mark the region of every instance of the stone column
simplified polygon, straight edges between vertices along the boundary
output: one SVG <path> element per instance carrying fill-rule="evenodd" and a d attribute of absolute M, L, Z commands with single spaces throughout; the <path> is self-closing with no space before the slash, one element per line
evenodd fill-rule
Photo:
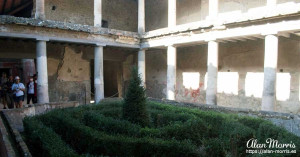
<path fill-rule="evenodd" d="M 142 84 L 141 85 L 145 87 L 146 83 L 146 71 L 145 67 L 146 69 L 145 65 L 146 67 L 145 62 L 146 64 L 145 55 L 145 50 L 141 50 L 143 49 L 139 50 L 138 55 L 138 72 L 142 80 Z"/>
<path fill-rule="evenodd" d="M 278 50 L 278 37 L 275 35 L 266 35 L 265 38 L 265 45 L 264 74 L 263 96 L 262 99 L 262 110 L 267 111 L 274 111 L 275 104 L 276 100 L 276 76 L 277 70 Z"/>
<path fill-rule="evenodd" d="M 171 100 L 175 100 L 176 80 L 176 60 L 177 56 L 176 47 L 172 46 L 168 46 L 167 51 L 167 99 Z"/>
<path fill-rule="evenodd" d="M 276 14 L 276 10 L 277 0 L 267 0 L 267 5 L 265 10 L 267 14 L 266 15 L 267 17 L 271 16 L 275 16 Z"/>
<path fill-rule="evenodd" d="M 117 72 L 117 76 L 118 90 L 118 97 L 121 98 L 123 97 L 123 83 L 124 85 L 123 76 L 123 68 L 122 63 L 119 63 L 117 69 L 118 67 Z"/>
<path fill-rule="evenodd" d="M 217 42 L 215 41 L 209 41 L 208 44 L 208 50 L 207 71 L 207 80 L 206 99 L 206 104 L 213 105 L 217 105 L 217 85 L 218 67 L 218 48 L 219 46 Z"/>
<path fill-rule="evenodd" d="M 211 19 L 215 19 L 217 17 L 218 11 L 218 1 L 220 0 L 209 0 L 209 16 Z"/>
<path fill-rule="evenodd" d="M 37 85 L 37 97 L 38 103 L 49 103 L 49 96 L 48 85 L 48 81 L 47 62 L 47 56 L 46 41 L 42 40 L 37 40 L 36 51 L 37 69 L 38 74 Z"/>
<path fill-rule="evenodd" d="M 35 3 L 36 7 L 35 12 L 36 10 L 35 14 L 35 18 L 37 19 L 41 19 L 44 20 L 45 18 L 45 5 L 44 0 L 36 0 Z"/>
<path fill-rule="evenodd" d="M 145 0 L 139 0 L 138 3 L 138 32 L 139 34 L 143 34 L 145 31 Z"/>
<path fill-rule="evenodd" d="M 101 27 L 102 25 L 102 0 L 94 0 L 94 26 L 97 27 Z"/>
<path fill-rule="evenodd" d="M 168 28 L 171 29 L 175 27 L 176 27 L 176 0 L 168 0 Z"/>
<path fill-rule="evenodd" d="M 103 46 L 99 45 L 96 45 L 94 49 L 94 81 L 95 101 L 96 104 L 100 102 L 103 98 L 104 100 L 104 84 L 103 67 Z"/>

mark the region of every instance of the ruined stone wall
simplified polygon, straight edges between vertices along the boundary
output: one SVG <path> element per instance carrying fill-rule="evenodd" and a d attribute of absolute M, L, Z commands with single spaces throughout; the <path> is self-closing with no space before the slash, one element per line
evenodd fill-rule
<path fill-rule="evenodd" d="M 204 20 L 205 20 L 208 15 L 208 0 L 177 0 L 177 25 Z"/>
<path fill-rule="evenodd" d="M 221 43 L 219 47 L 219 62 L 218 85 L 218 105 L 223 106 L 239 108 L 247 108 L 256 110 L 260 110 L 261 106 L 261 100 L 263 87 L 264 53 L 264 40 L 258 40 L 254 41 Z M 181 47 L 177 48 L 177 77 L 176 100 L 187 102 L 205 103 L 205 99 L 207 60 L 207 45 L 197 46 Z M 277 82 L 277 100 L 275 110 L 279 112 L 300 113 L 299 92 L 299 71 L 300 65 L 299 61 L 300 49 L 300 45 L 299 41 L 284 38 L 280 38 L 279 43 L 278 67 Z M 165 98 L 166 90 L 167 65 L 166 54 L 166 50 L 149 50 L 146 54 L 146 71 L 147 95 L 156 98 Z"/>
<path fill-rule="evenodd" d="M 137 0 L 102 0 L 102 9 L 103 7 L 102 14 L 102 19 L 107 21 L 108 23 L 108 28 L 116 29 L 121 30 L 137 32 L 138 18 L 138 8 Z"/>
<path fill-rule="evenodd" d="M 150 51 L 146 51 L 146 90 L 147 96 L 153 97 L 156 98 L 165 98 L 166 96 L 167 75 L 167 55 L 166 50 L 148 50 Z"/>
<path fill-rule="evenodd" d="M 49 92 L 50 102 L 77 101 L 83 104 L 85 99 L 88 101 L 90 100 L 90 68 L 89 66 L 90 62 L 90 58 L 87 54 L 93 53 L 93 49 L 90 47 L 77 46 L 73 45 L 73 46 L 63 44 L 53 43 L 47 43 L 47 60 Z M 0 45 L 6 45 L 5 47 L 1 48 L 0 53 L 1 58 L 28 59 L 34 59 L 36 56 L 35 50 L 36 48 L 35 42 L 30 41 L 8 40 L 0 40 Z M 87 93 L 84 92 L 86 88 Z"/>
<path fill-rule="evenodd" d="M 94 47 L 85 45 L 74 44 L 56 43 L 48 42 L 47 45 L 48 78 L 50 102 L 54 102 L 77 101 L 82 104 L 86 101 L 88 104 L 92 98 L 93 100 L 93 79 Z M 104 47 L 104 80 L 105 96 L 112 96 L 118 92 L 123 97 L 129 82 L 131 66 L 137 65 L 137 50 L 112 47 Z M 0 52 L 0 56 L 5 62 L 5 59 L 34 59 L 36 56 L 36 43 L 32 41 L 12 40 L 0 40 L 0 45 L 5 45 L 5 47 L 1 47 Z"/>
<path fill-rule="evenodd" d="M 93 25 L 93 0 L 45 0 L 45 9 L 46 19 L 59 21 L 73 23 L 80 24 Z"/>
<path fill-rule="evenodd" d="M 94 6 L 94 0 L 45 0 L 45 9 L 46 19 L 51 20 L 77 24 L 92 25 L 94 24 L 94 9 L 93 4 Z M 108 21 L 108 28 L 128 31 L 132 31 L 136 32 L 137 30 L 138 15 L 137 10 L 137 0 L 102 0 L 102 20 Z M 34 16 L 35 6 L 34 8 L 32 16 Z M 35 5 L 35 0 L 33 4 Z"/>
<path fill-rule="evenodd" d="M 49 45 L 47 49 L 48 51 L 48 75 L 49 93 L 50 101 L 54 102 L 77 101 L 82 104 L 86 102 L 87 104 L 91 98 L 90 69 L 90 59 L 85 57 L 84 53 L 93 53 L 90 50 L 83 47 L 75 46 L 63 46 L 65 45 L 58 46 L 58 44 L 47 44 Z"/>
<path fill-rule="evenodd" d="M 177 25 L 204 20 L 205 20 L 208 14 L 208 0 L 177 0 Z M 146 21 L 146 31 L 149 31 L 167 27 L 168 25 L 168 0 L 146 0 L 145 3 L 146 7 L 145 11 Z"/>
<path fill-rule="evenodd" d="M 164 28 L 168 26 L 168 0 L 146 0 L 145 3 L 145 23 L 146 31 L 154 30 L 157 29 Z"/>

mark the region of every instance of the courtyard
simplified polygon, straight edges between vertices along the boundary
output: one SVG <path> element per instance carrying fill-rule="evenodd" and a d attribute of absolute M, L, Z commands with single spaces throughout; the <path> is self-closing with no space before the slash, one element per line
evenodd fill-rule
<path fill-rule="evenodd" d="M 85 0 L 0 0 L 0 96 L 0 133 L 0 156 L 134 156 L 238 156 L 257 155 L 260 148 L 248 149 L 247 142 L 252 142 L 256 146 L 264 147 L 263 141 L 274 140 L 287 144 L 295 144 L 295 148 L 289 150 L 298 151 L 300 131 L 300 14 L 300 0 L 294 0 Z M 126 102 L 137 106 L 129 107 L 130 111 L 139 111 L 139 104 L 149 111 L 142 116 L 148 116 L 149 120 L 148 125 L 140 125 L 121 116 L 123 112 L 122 107 Z M 129 91 L 133 89 L 142 90 L 138 87 L 143 87 L 143 97 L 144 103 L 134 103 L 141 98 L 137 96 L 127 101 Z M 140 84 L 130 88 L 133 67 L 137 68 Z M 278 156 L 282 153 L 286 155 L 297 156 L 297 153 L 288 152 L 278 148 L 276 153 L 265 150 L 267 154 Z M 93 147 L 87 141 L 70 138 L 77 135 L 81 139 L 89 138 Z M 19 92 L 19 83 L 25 86 Z M 13 77 L 8 88 L 9 77 Z M 11 87 L 17 83 L 18 89 Z"/>

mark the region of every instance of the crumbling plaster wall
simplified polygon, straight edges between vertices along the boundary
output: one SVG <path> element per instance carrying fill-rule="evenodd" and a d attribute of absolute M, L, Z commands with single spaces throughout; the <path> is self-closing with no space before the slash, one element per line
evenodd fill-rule
<path fill-rule="evenodd" d="M 90 90 L 90 71 L 89 64 L 90 56 L 87 54 L 93 53 L 93 49 L 90 47 L 77 46 L 73 45 L 73 46 L 63 44 L 53 43 L 47 43 L 47 60 L 49 92 L 50 102 L 69 101 L 78 101 L 83 104 L 85 98 L 88 102 L 90 99 L 90 93 L 88 93 Z M 34 59 L 36 56 L 36 46 L 35 42 L 30 41 L 14 40 L 0 40 L 0 44 L 6 46 L 1 47 L 0 54 L 1 58 L 30 59 Z M 87 92 L 86 97 L 85 96 L 85 87 Z"/>
<path fill-rule="evenodd" d="M 219 60 L 218 91 L 218 105 L 239 108 L 247 108 L 257 110 L 261 110 L 261 100 L 263 84 L 264 56 L 264 40 L 259 39 L 255 41 L 221 43 L 219 47 Z M 177 47 L 177 75 L 176 100 L 181 101 L 188 102 L 205 103 L 206 76 L 207 62 L 207 45 L 201 45 L 199 46 Z M 277 87 L 277 103 L 274 110 L 279 112 L 300 113 L 299 92 L 299 73 L 300 64 L 299 60 L 300 50 L 300 42 L 292 39 L 280 38 L 279 43 L 278 68 Z M 148 50 L 146 54 L 146 73 L 147 95 L 156 98 L 165 98 L 166 88 L 167 66 L 167 61 L 166 50 Z"/>
<path fill-rule="evenodd" d="M 47 49 L 48 51 L 48 76 L 49 92 L 50 102 L 78 101 L 82 104 L 86 102 L 87 103 L 92 98 L 90 93 L 91 89 L 90 80 L 90 60 L 83 53 L 89 53 L 89 49 L 85 49 L 84 47 L 74 46 L 69 46 L 54 44 L 47 44 L 49 45 Z"/>
<path fill-rule="evenodd" d="M 46 19 L 51 20 L 60 21 L 69 23 L 89 25 L 94 25 L 94 9 L 93 4 L 94 6 L 94 0 L 45 0 L 45 9 Z M 108 21 L 108 28 L 128 31 L 132 31 L 136 32 L 137 30 L 138 15 L 137 10 L 137 0 L 102 0 L 102 20 Z M 34 5 L 33 15 L 34 17 L 35 7 Z M 35 0 L 34 3 L 35 6 Z"/>

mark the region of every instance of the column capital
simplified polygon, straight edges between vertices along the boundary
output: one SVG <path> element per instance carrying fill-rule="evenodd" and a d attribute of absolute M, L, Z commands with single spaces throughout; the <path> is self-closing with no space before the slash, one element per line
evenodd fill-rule
<path fill-rule="evenodd" d="M 39 41 L 49 41 L 49 38 L 47 37 L 37 37 L 36 40 Z"/>
<path fill-rule="evenodd" d="M 278 35 L 278 31 L 274 30 L 267 30 L 263 32 L 260 34 L 264 36 L 270 35 L 274 35 L 277 36 Z"/>
<path fill-rule="evenodd" d="M 212 37 L 210 38 L 205 39 L 205 42 L 212 42 L 210 41 L 217 42 L 218 43 L 217 39 Z"/>
<path fill-rule="evenodd" d="M 149 49 L 150 48 L 144 48 L 142 47 L 138 50 L 141 51 L 145 51 Z"/>
<path fill-rule="evenodd" d="M 176 0 L 168 0 L 168 29 L 171 30 L 175 28 L 177 24 L 176 23 Z"/>
<path fill-rule="evenodd" d="M 206 35 L 206 37 L 204 41 L 206 42 L 213 41 L 217 42 L 217 40 L 215 32 L 208 32 Z"/>
<path fill-rule="evenodd" d="M 171 46 L 176 47 L 173 43 L 169 43 L 164 45 L 166 47 L 167 47 Z"/>
<path fill-rule="evenodd" d="M 107 45 L 103 43 L 95 43 L 95 45 L 93 46 L 98 47 L 105 47 Z"/>

